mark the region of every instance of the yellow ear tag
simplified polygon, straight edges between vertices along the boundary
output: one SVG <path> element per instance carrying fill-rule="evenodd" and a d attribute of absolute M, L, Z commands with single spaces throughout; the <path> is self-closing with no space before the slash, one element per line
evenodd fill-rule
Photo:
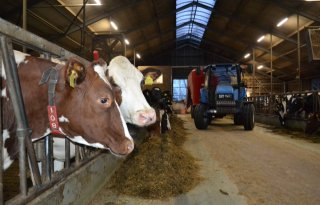
<path fill-rule="evenodd" d="M 152 77 L 148 76 L 146 76 L 145 81 L 145 85 L 152 85 L 153 84 L 153 80 Z"/>
<path fill-rule="evenodd" d="M 76 83 L 77 74 L 73 69 L 69 78 L 70 87 L 74 88 Z"/>

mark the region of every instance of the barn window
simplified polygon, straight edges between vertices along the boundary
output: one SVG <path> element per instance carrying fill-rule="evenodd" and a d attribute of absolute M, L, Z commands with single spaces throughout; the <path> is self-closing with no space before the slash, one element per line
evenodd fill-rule
<path fill-rule="evenodd" d="M 187 79 L 173 79 L 173 101 L 177 102 L 178 101 L 185 100 L 186 98 L 187 81 Z"/>
<path fill-rule="evenodd" d="M 197 45 L 200 44 L 206 28 L 214 6 L 216 0 L 176 0 L 176 7 L 177 11 L 176 16 L 176 26 L 177 28 L 176 33 L 176 37 L 178 41 L 187 40 Z"/>

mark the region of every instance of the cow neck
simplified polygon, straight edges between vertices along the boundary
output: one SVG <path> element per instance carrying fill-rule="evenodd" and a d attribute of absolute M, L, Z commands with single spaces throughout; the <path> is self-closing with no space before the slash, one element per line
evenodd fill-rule
<path fill-rule="evenodd" d="M 56 66 L 52 67 L 44 72 L 40 81 L 39 84 L 40 85 L 47 83 L 48 83 L 48 104 L 47 109 L 48 113 L 48 117 L 51 133 L 58 136 L 63 136 L 66 135 L 62 133 L 59 128 L 60 128 L 58 119 L 57 114 L 57 110 L 55 104 L 55 89 L 59 79 L 59 75 L 60 69 L 64 66 L 57 64 Z"/>

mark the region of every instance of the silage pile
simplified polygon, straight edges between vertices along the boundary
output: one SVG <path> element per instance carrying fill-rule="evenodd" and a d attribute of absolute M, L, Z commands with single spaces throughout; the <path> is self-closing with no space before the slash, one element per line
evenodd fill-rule
<path fill-rule="evenodd" d="M 186 139 L 186 132 L 183 126 L 183 121 L 175 116 L 171 116 L 172 130 L 165 134 L 154 136 L 149 138 L 144 142 L 137 146 L 133 154 L 127 158 L 111 179 L 110 188 L 121 194 L 145 198 L 160 199 L 179 195 L 187 192 L 190 190 L 199 182 L 200 178 L 198 174 L 198 166 L 195 159 L 187 152 L 182 147 L 182 146 Z"/>

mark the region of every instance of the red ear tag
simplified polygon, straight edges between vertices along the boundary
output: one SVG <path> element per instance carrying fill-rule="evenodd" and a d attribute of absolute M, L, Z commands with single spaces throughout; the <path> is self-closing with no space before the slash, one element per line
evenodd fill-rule
<path fill-rule="evenodd" d="M 51 131 L 52 134 L 62 134 L 59 130 L 59 124 L 57 116 L 56 107 L 57 106 L 47 106 L 48 113 L 48 117 Z"/>

